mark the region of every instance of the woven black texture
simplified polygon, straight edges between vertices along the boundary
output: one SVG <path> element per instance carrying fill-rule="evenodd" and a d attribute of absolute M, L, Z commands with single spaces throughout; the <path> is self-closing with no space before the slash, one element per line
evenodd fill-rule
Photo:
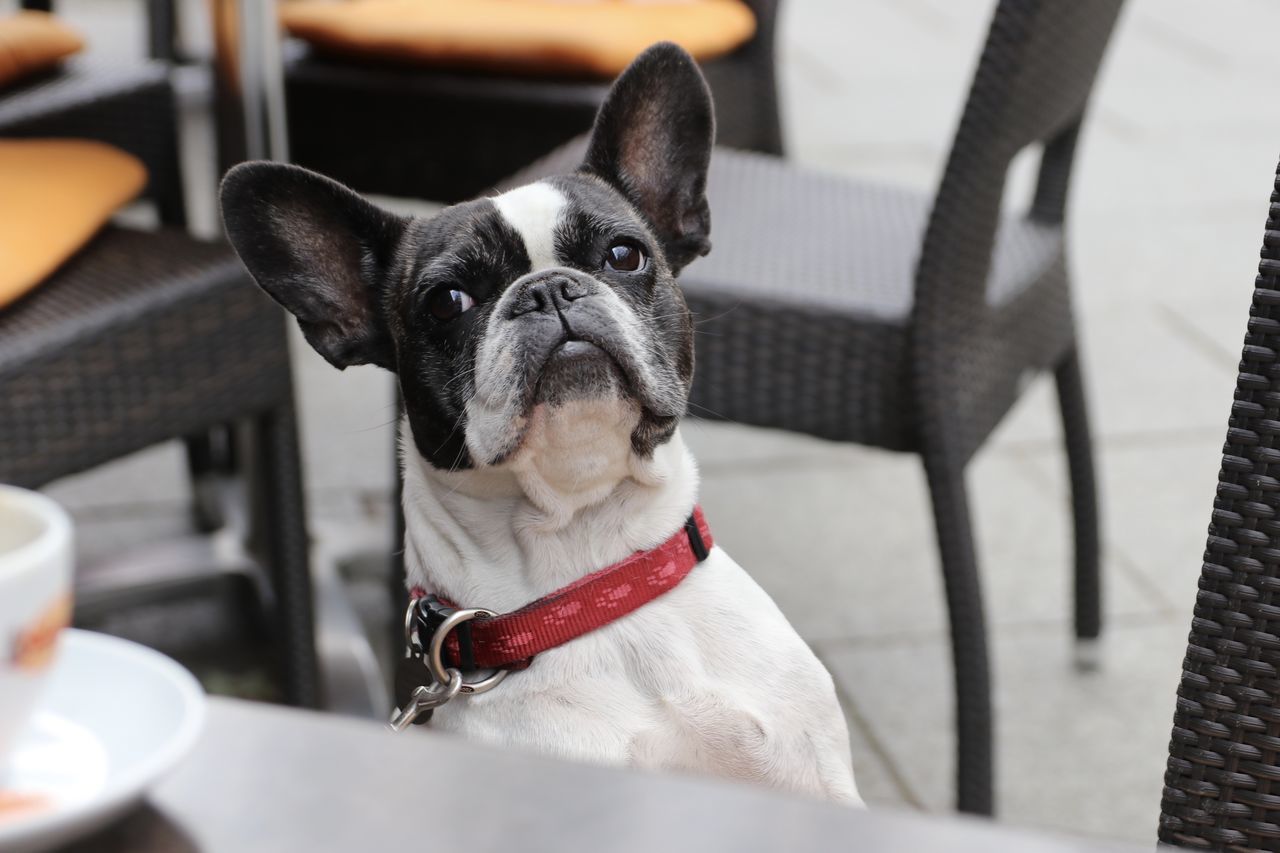
<path fill-rule="evenodd" d="M 35 487 L 153 444 L 274 406 L 288 378 L 287 350 L 281 345 L 282 321 L 276 308 L 247 278 L 237 258 L 223 246 L 196 241 L 175 228 L 149 233 L 110 227 L 32 294 L 0 313 L 0 457 L 0 481 Z"/>
<path fill-rule="evenodd" d="M 151 179 L 147 190 L 168 226 L 154 233 L 108 227 L 30 294 L 0 311 L 0 481 L 35 487 L 163 440 L 197 437 L 235 421 L 245 421 L 257 439 L 263 514 L 263 539 L 276 594 L 275 617 L 284 698 L 295 704 L 316 705 L 319 695 L 308 558 L 284 314 L 254 285 L 229 247 L 195 240 L 179 227 L 184 221 L 173 94 L 164 64 L 146 63 L 120 69 L 75 65 L 0 92 L 0 138 L 65 136 L 97 139 L 130 151 L 145 162 Z"/>
<path fill-rule="evenodd" d="M 565 79 L 538 79 L 443 71 L 417 67 L 379 67 L 365 62 L 328 58 L 307 52 L 285 64 L 291 153 L 295 162 L 333 177 L 361 191 L 452 202 L 468 199 L 589 128 L 609 86 L 606 82 Z M 719 134 L 724 145 L 779 154 L 782 149 L 775 78 L 774 45 L 778 0 L 747 0 L 758 18 L 755 37 L 733 53 L 702 64 L 716 97 Z"/>
<path fill-rule="evenodd" d="M 921 454 L 930 486 L 950 616 L 957 697 L 957 803 L 962 810 L 987 814 L 993 811 L 990 687 L 983 611 L 964 473 L 968 461 L 1010 408 L 1029 372 L 1054 370 L 1061 405 L 1075 513 L 1075 625 L 1079 638 L 1096 638 L 1101 627 L 1097 512 L 1092 454 L 1066 267 L 1064 213 L 1076 140 L 1092 84 L 1121 5 L 1119 0 L 1002 0 L 995 12 L 940 188 L 932 201 L 915 193 L 815 173 L 760 155 L 717 148 L 709 176 L 713 251 L 680 276 L 687 300 L 697 318 L 696 360 L 691 413 Z M 1010 160 L 1035 142 L 1044 144 L 1036 195 L 1027 217 L 1002 217 L 1001 201 Z M 580 161 L 585 142 L 578 139 L 503 184 L 512 185 L 571 169 Z"/>
<path fill-rule="evenodd" d="M 1280 850 L 1280 547 L 1280 326 L 1280 170 L 1273 191 L 1214 504 L 1175 715 L 1160 818 L 1159 839 L 1165 843 L 1200 849 L 1231 850 Z"/>

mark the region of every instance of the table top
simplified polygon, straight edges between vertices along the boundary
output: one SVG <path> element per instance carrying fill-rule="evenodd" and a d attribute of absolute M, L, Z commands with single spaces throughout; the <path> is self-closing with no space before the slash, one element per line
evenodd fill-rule
<path fill-rule="evenodd" d="M 1054 853 L 1141 849 L 1032 834 L 974 820 L 847 808 L 719 781 L 584 766 L 482 747 L 421 728 L 395 736 L 371 722 L 225 699 L 211 699 L 205 733 L 189 758 L 153 791 L 148 803 L 117 824 L 69 848 L 80 853 L 206 853 L 270 851 L 520 850 L 524 853 L 575 851 L 733 850 L 737 853 L 768 850 L 987 851 Z"/>

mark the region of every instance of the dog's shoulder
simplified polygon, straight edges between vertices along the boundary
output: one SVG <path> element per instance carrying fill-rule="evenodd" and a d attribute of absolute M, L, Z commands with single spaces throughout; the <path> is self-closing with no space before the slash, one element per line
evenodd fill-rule
<path fill-rule="evenodd" d="M 860 802 L 849 765 L 847 732 L 830 675 L 769 596 L 723 549 L 719 548 L 661 603 L 671 608 L 655 607 L 652 616 L 670 625 L 683 624 L 690 632 L 666 647 L 667 662 L 641 686 L 642 693 L 655 697 L 652 725 L 635 734 L 628 746 L 629 763 L 636 766 L 706 773 L 777 785 L 851 803 Z"/>

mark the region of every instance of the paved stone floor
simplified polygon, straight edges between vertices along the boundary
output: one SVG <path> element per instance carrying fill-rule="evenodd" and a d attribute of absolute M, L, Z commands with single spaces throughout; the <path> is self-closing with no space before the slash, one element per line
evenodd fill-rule
<path fill-rule="evenodd" d="M 1280 108 L 1275 97 L 1273 35 L 1280 27 L 1280 6 L 1265 0 L 1136 0 L 1128 5 L 1101 78 L 1077 167 L 1072 253 L 1104 499 L 1107 626 L 1103 666 L 1089 675 L 1074 671 L 1069 622 L 1069 532 L 1063 467 L 1051 384 L 1038 380 L 972 467 L 971 478 L 995 656 L 1000 818 L 1011 823 L 1147 842 L 1154 833 L 1173 700 L 1272 177 L 1280 147 Z M 703 466 L 703 500 L 722 544 L 768 589 L 836 675 L 852 725 L 859 782 L 872 804 L 933 810 L 950 808 L 953 748 L 948 643 L 926 491 L 916 459 L 736 426 L 693 422 L 685 431 Z M 785 5 L 780 55 L 790 151 L 797 161 L 844 174 L 901 182 L 928 193 L 937 181 L 991 6 L 986 0 L 793 0 Z M 372 368 L 335 372 L 300 345 L 297 359 L 314 533 L 331 553 L 390 546 L 386 523 L 391 433 L 390 383 Z M 99 554 L 182 526 L 184 493 L 178 449 L 167 446 L 53 488 L 76 511 L 85 553 Z M 200 223 L 207 223 L 211 176 L 202 172 L 200 125 L 194 122 L 189 141 Z M 1035 161 L 1019 158 L 1006 197 L 1011 208 L 1026 205 Z M 99 0 L 78 14 L 113 27 L 121 3 Z"/>

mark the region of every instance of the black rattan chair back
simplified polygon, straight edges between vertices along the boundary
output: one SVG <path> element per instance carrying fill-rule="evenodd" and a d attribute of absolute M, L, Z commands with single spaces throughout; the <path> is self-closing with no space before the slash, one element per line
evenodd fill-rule
<path fill-rule="evenodd" d="M 1026 145 L 1049 140 L 1081 115 L 1090 94 L 1096 73 L 1121 6 L 1121 0 L 1080 0 L 1066 4 L 1051 0 L 1003 0 L 997 6 L 955 143 L 956 151 L 983 150 L 1005 162 Z"/>
<path fill-rule="evenodd" d="M 1009 404 L 1016 398 L 1016 387 L 996 365 L 1007 360 L 996 336 L 973 332 L 992 317 L 984 303 L 1007 174 L 1014 156 L 1031 144 L 1045 145 L 1032 216 L 1048 223 L 1061 223 L 1076 137 L 1099 66 L 1123 0 L 1001 0 L 996 9 L 929 220 L 916 277 L 914 349 L 918 395 L 949 397 L 942 410 L 966 405 L 956 389 L 979 387 L 989 380 L 1007 383 Z M 956 453 L 965 458 L 974 451 L 1003 413 L 1003 407 L 987 407 L 990 415 L 974 412 L 961 419 L 970 428 L 955 435 Z M 969 343 L 970 352 L 962 355 L 934 345 L 941 336 Z M 956 377 L 954 365 L 965 369 L 966 377 Z M 986 395 L 968 395 L 977 401 Z"/>
<path fill-rule="evenodd" d="M 1214 504 L 1182 677 L 1179 685 L 1158 835 L 1164 843 L 1200 849 L 1280 850 L 1280 476 L 1280 286 L 1280 175 L 1278 171 L 1270 207 Z"/>
<path fill-rule="evenodd" d="M 782 155 L 784 147 L 778 100 L 775 53 L 776 35 L 780 0 L 743 0 L 754 12 L 757 28 L 754 37 L 737 52 L 743 74 L 750 79 L 746 89 L 754 102 L 753 109 L 720 109 L 717 115 L 719 138 L 731 140 L 736 146 Z"/>

